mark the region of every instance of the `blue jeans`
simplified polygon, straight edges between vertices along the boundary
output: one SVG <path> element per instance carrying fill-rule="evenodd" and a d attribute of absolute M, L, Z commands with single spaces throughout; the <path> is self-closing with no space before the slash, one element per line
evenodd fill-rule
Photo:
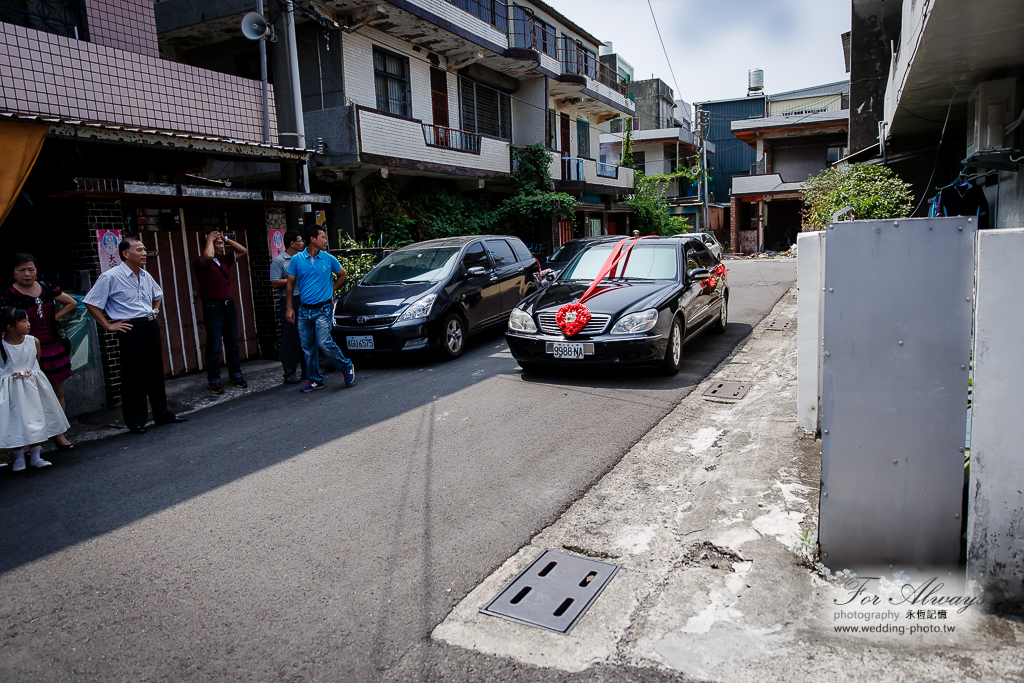
<path fill-rule="evenodd" d="M 331 336 L 333 307 L 331 303 L 326 303 L 321 307 L 312 309 L 300 306 L 297 313 L 297 323 L 300 341 L 306 362 L 306 375 L 309 380 L 322 382 L 324 378 L 320 371 L 318 346 L 326 355 L 337 370 L 343 371 L 352 366 L 351 361 L 346 358 Z"/>
<path fill-rule="evenodd" d="M 206 332 L 205 362 L 207 367 L 208 379 L 210 383 L 220 382 L 221 375 L 219 364 L 219 358 L 221 354 L 221 342 L 223 338 L 225 353 L 225 359 L 232 379 L 242 376 L 238 344 L 238 326 L 236 309 L 233 300 L 219 300 L 215 301 L 204 301 L 203 310 L 203 320 Z"/>

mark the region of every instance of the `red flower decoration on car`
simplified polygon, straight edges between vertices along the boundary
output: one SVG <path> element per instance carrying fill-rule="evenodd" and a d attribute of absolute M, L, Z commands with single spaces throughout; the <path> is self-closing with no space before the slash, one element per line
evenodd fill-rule
<path fill-rule="evenodd" d="M 719 263 L 712 272 L 713 276 L 721 278 L 727 275 L 727 270 L 723 263 Z"/>
<path fill-rule="evenodd" d="M 555 320 L 557 325 L 567 337 L 572 337 L 581 331 L 591 319 L 591 314 L 588 308 L 582 304 L 574 303 L 564 304 L 557 312 Z"/>
<path fill-rule="evenodd" d="M 709 293 L 714 290 L 717 285 L 717 282 L 714 276 L 711 276 L 701 281 L 701 285 L 704 293 Z"/>

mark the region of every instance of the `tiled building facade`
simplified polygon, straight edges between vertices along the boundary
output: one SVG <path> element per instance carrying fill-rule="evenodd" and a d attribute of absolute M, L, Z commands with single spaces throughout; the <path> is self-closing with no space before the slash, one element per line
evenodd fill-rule
<path fill-rule="evenodd" d="M 63 3 L 65 11 L 45 19 L 9 9 L 0 15 L 0 128 L 19 120 L 48 131 L 41 150 L 4 222 L 1 261 L 16 251 L 36 254 L 44 280 L 69 292 L 83 294 L 102 272 L 96 237 L 104 229 L 140 237 L 151 251 L 146 268 L 166 292 L 160 320 L 165 370 L 171 375 L 201 370 L 205 328 L 192 262 L 200 255 L 202 234 L 209 229 L 231 230 L 251 251 L 236 287 L 242 357 L 276 356 L 277 318 L 274 297 L 269 285 L 269 231 L 280 225 L 285 205 L 311 202 L 309 195 L 282 194 L 280 181 L 242 182 L 238 188 L 202 179 L 202 170 L 240 161 L 271 166 L 302 163 L 309 153 L 265 143 L 260 81 L 160 59 L 152 3 L 144 0 L 85 0 L 81 3 Z M 117 338 L 99 329 L 93 369 L 85 368 L 68 381 L 69 417 L 119 400 L 121 380 Z M 269 111 L 271 140 L 278 132 L 272 90 Z"/>

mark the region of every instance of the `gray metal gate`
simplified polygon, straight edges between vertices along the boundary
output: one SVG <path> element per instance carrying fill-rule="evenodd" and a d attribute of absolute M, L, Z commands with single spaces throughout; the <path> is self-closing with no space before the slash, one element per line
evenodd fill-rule
<path fill-rule="evenodd" d="M 834 570 L 880 564 L 927 566 L 956 564 L 959 549 L 972 311 L 975 223 L 965 217 L 837 223 L 828 227 L 825 274 L 822 412 L 822 480 L 819 537 L 824 563 Z"/>

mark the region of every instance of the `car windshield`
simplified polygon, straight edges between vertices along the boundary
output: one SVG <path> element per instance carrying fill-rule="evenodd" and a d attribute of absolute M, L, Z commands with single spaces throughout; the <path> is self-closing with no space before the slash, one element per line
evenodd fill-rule
<path fill-rule="evenodd" d="M 571 260 L 583 249 L 587 246 L 586 242 L 573 240 L 563 245 L 549 257 L 548 262 L 567 262 Z"/>
<path fill-rule="evenodd" d="M 624 274 L 621 263 L 608 277 L 631 279 L 675 279 L 677 275 L 677 249 L 671 245 L 638 244 L 627 257 Z M 559 280 L 592 280 L 597 277 L 615 245 L 608 244 L 591 248 L 585 252 L 561 274 Z"/>
<path fill-rule="evenodd" d="M 449 274 L 457 259 L 459 248 L 455 247 L 404 250 L 393 253 L 387 257 L 362 280 L 362 284 L 377 285 L 404 282 L 431 282 L 439 280 Z"/>

